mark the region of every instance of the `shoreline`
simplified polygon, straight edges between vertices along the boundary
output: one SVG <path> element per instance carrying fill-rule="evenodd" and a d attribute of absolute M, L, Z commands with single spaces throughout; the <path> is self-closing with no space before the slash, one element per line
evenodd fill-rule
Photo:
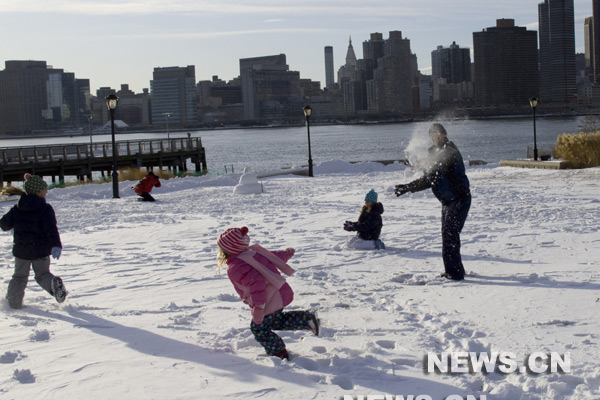
<path fill-rule="evenodd" d="M 345 122 L 311 122 L 311 127 L 320 126 L 337 126 L 360 125 L 388 125 L 438 121 L 445 122 L 461 121 L 500 120 L 532 119 L 532 115 L 526 115 L 519 114 L 515 115 L 508 115 L 460 118 L 442 119 L 437 120 L 432 118 L 415 118 L 408 120 L 372 121 L 362 120 Z M 298 124 L 264 125 L 258 125 L 244 126 L 236 125 L 213 127 L 201 127 L 185 129 L 180 128 L 170 129 L 168 133 L 195 132 L 227 130 L 258 129 L 275 129 L 296 128 L 305 126 L 305 123 Z M 0 140 L 7 140 L 59 138 L 74 138 L 91 137 L 86 133 L 82 133 L 78 134 L 68 133 L 69 129 L 64 131 L 54 131 L 46 133 L 38 133 L 30 135 L 0 135 Z M 140 129 L 123 130 L 122 128 L 116 131 L 119 135 L 136 134 L 154 134 L 167 133 L 167 129 L 154 129 L 150 128 Z M 541 115 L 536 115 L 536 119 L 549 119 L 574 118 L 585 116 L 585 114 L 543 114 Z M 111 135 L 110 131 L 106 132 L 93 132 L 91 136 Z"/>

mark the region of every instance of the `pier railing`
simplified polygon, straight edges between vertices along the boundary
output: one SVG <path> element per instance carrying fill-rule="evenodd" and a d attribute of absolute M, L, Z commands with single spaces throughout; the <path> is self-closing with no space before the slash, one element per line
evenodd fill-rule
<path fill-rule="evenodd" d="M 90 144 L 78 144 L 46 145 L 23 147 L 0 148 L 0 183 L 23 180 L 23 174 L 27 172 L 44 176 L 51 176 L 54 181 L 56 176 L 64 180 L 64 175 L 71 175 L 81 177 L 87 176 L 91 177 L 92 171 L 110 172 L 112 165 L 112 159 L 113 153 L 112 142 L 98 142 Z M 156 167 L 187 171 L 187 160 L 191 160 L 198 172 L 207 170 L 205 150 L 202 145 L 201 138 L 180 138 L 176 139 L 138 140 L 118 141 L 115 150 L 118 168 L 129 167 L 144 167 L 151 168 Z"/>

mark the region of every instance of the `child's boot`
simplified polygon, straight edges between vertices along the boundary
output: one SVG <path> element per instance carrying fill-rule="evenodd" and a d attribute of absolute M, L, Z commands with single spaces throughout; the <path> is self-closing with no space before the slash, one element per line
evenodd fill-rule
<path fill-rule="evenodd" d="M 282 359 L 289 360 L 289 355 L 286 349 L 283 349 L 283 350 L 276 354 L 276 356 Z"/>
<path fill-rule="evenodd" d="M 319 334 L 319 327 L 320 323 L 314 312 L 310 312 L 309 317 L 309 323 L 308 321 L 309 330 L 316 336 L 320 335 Z"/>
<path fill-rule="evenodd" d="M 54 277 L 52 281 L 52 288 L 53 294 L 57 302 L 60 303 L 64 302 L 65 299 L 67 295 L 67 291 L 60 277 Z"/>

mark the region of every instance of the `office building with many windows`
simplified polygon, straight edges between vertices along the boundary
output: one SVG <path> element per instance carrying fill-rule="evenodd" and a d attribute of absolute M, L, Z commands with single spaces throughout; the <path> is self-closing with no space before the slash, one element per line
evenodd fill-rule
<path fill-rule="evenodd" d="M 195 70 L 195 66 L 189 66 L 185 67 L 175 67 L 155 68 L 153 74 L 153 79 L 150 83 L 151 89 L 151 114 L 152 124 L 157 125 L 169 123 L 178 126 L 194 125 L 198 123 L 197 110 L 196 93 Z"/>

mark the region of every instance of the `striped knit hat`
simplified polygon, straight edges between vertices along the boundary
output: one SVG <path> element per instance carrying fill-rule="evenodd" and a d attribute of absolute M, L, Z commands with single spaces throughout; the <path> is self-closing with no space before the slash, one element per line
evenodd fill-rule
<path fill-rule="evenodd" d="M 249 229 L 245 226 L 241 228 L 230 228 L 221 234 L 217 240 L 219 247 L 228 254 L 233 256 L 241 253 L 247 250 L 250 242 L 250 238 L 247 234 Z"/>

